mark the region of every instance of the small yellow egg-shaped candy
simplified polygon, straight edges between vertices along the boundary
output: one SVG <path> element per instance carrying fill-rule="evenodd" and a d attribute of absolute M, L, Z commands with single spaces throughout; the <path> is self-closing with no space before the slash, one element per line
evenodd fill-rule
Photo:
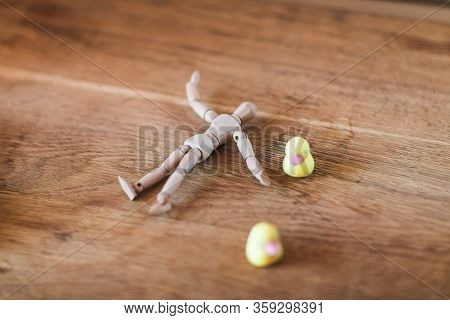
<path fill-rule="evenodd" d="M 246 256 L 248 260 L 253 266 L 260 267 L 265 267 L 275 263 L 281 259 L 283 255 L 283 247 L 281 241 L 280 234 L 277 227 L 275 225 L 265 222 L 259 222 L 253 226 L 249 234 L 246 245 Z"/>
<path fill-rule="evenodd" d="M 305 139 L 301 137 L 292 137 L 287 143 L 285 149 L 285 156 L 283 160 L 283 168 L 284 172 L 290 176 L 295 177 L 305 177 L 309 175 L 313 172 L 314 168 L 314 160 L 312 155 L 311 155 L 309 142 Z"/>

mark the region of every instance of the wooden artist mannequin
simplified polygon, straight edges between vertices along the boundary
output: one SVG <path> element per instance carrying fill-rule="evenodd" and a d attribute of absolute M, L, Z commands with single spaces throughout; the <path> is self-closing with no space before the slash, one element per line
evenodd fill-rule
<path fill-rule="evenodd" d="M 172 152 L 162 164 L 145 175 L 134 184 L 130 184 L 122 177 L 118 177 L 122 189 L 130 200 L 134 200 L 138 194 L 170 175 L 150 210 L 153 214 L 168 212 L 171 208 L 169 200 L 170 196 L 179 186 L 187 174 L 194 168 L 196 164 L 207 159 L 215 149 L 224 144 L 232 138 L 235 142 L 250 171 L 263 186 L 270 186 L 270 181 L 266 176 L 262 167 L 256 158 L 251 144 L 246 133 L 241 130 L 241 125 L 250 120 L 256 115 L 257 108 L 255 104 L 248 102 L 244 102 L 236 109 L 232 115 L 224 114 L 218 115 L 199 100 L 198 85 L 200 81 L 200 73 L 195 70 L 186 86 L 187 97 L 191 107 L 202 119 L 211 124 L 204 133 L 195 135 L 186 140 L 183 145 Z"/>

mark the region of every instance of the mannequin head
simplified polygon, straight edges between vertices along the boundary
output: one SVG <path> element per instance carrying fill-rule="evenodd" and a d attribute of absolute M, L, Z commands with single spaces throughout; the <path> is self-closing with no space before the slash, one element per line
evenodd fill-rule
<path fill-rule="evenodd" d="M 234 111 L 233 115 L 238 116 L 242 123 L 248 122 L 249 121 L 256 116 L 257 108 L 255 104 L 251 102 L 244 102 L 239 105 L 239 107 Z"/>

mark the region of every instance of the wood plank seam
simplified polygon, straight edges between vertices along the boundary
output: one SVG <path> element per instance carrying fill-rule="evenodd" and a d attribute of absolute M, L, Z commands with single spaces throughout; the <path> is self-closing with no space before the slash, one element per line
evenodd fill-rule
<path fill-rule="evenodd" d="M 26 81 L 41 82 L 56 85 L 60 85 L 69 88 L 80 89 L 93 92 L 116 95 L 124 97 L 140 99 L 141 97 L 131 90 L 123 87 L 95 82 L 68 78 L 63 76 L 43 73 L 26 70 L 19 70 L 0 65 L 0 76 L 11 79 Z M 450 146 L 450 142 L 438 140 L 393 133 L 373 129 L 318 120 L 301 118 L 297 118 L 281 115 L 277 118 L 284 121 L 297 122 L 313 126 L 334 129 L 343 130 L 355 133 L 360 133 L 398 139 L 405 139 L 418 142 L 442 145 L 443 146 Z M 150 99 L 162 103 L 167 103 L 182 107 L 189 107 L 187 100 L 170 95 L 147 90 L 135 89 Z M 258 117 L 271 118 L 276 114 L 262 111 L 260 107 L 258 113 Z M 230 113 L 235 108 L 215 103 L 214 106 Z M 180 91 L 183 91 L 181 87 Z"/>

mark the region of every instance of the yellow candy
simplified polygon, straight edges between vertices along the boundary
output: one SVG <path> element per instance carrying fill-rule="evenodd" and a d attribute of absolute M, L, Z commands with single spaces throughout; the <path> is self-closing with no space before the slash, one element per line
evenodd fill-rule
<path fill-rule="evenodd" d="M 287 143 L 285 149 L 285 157 L 283 160 L 283 168 L 284 172 L 290 176 L 295 177 L 305 177 L 309 175 L 313 172 L 314 168 L 314 160 L 310 152 L 310 146 L 307 140 L 301 137 L 292 137 Z"/>
<path fill-rule="evenodd" d="M 246 256 L 248 260 L 253 266 L 260 267 L 266 267 L 280 260 L 283 255 L 283 248 L 280 237 L 280 233 L 275 225 L 265 222 L 260 222 L 254 225 L 249 234 L 246 246 Z"/>

